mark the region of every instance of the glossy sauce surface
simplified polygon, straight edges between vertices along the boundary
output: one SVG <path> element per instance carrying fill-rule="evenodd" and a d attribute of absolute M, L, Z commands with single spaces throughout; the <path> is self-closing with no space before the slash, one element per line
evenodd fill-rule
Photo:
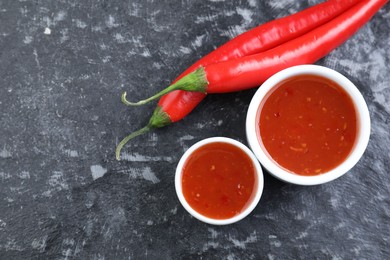
<path fill-rule="evenodd" d="M 255 192 L 254 188 L 256 183 L 255 172 L 255 168 L 251 160 L 247 154 L 237 147 L 228 143 L 218 142 L 207 144 L 195 150 L 187 160 L 183 168 L 182 181 L 182 188 L 185 199 L 194 210 L 207 217 L 215 219 L 225 219 L 233 217 L 243 211 L 251 200 Z"/>
<path fill-rule="evenodd" d="M 265 99 L 259 118 L 258 133 L 266 149 L 270 155 L 279 165 L 292 172 L 301 175 L 318 175 L 334 168 L 344 161 L 351 151 L 355 141 L 357 129 L 356 112 L 351 99 L 347 93 L 336 83 L 320 76 L 308 75 L 302 75 L 293 77 L 283 82 Z"/>

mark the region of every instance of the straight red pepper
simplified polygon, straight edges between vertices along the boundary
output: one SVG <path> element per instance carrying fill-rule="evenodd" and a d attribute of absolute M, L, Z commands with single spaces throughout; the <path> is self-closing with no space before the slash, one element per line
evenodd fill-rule
<path fill-rule="evenodd" d="M 211 93 L 218 93 L 239 91 L 258 86 L 272 75 L 281 70 L 296 65 L 314 63 L 325 56 L 346 41 L 374 16 L 377 11 L 389 1 L 387 0 L 365 0 L 329 22 L 304 35 L 270 50 L 262 53 L 244 57 L 238 60 L 221 63 L 204 67 L 206 81 L 208 82 L 206 86 L 206 92 Z"/>
<path fill-rule="evenodd" d="M 218 48 L 195 63 L 182 73 L 173 83 L 176 82 L 199 67 L 234 59 L 268 50 L 283 43 L 302 35 L 329 21 L 362 0 L 331 0 L 326 2 L 313 6 L 295 14 L 266 23 L 250 30 L 240 35 Z M 132 138 L 148 131 L 153 128 L 159 128 L 182 119 L 196 107 L 201 101 L 205 97 L 205 93 L 193 92 L 189 92 L 181 90 L 176 90 L 162 97 L 147 126 L 128 136 L 118 144 L 115 156 L 119 159 L 120 150 L 126 142 Z M 133 105 L 126 100 L 126 92 L 122 96 L 122 101 L 126 104 Z"/>
<path fill-rule="evenodd" d="M 222 93 L 239 91 L 259 86 L 263 82 L 268 78 L 277 72 L 286 68 L 296 65 L 314 63 L 323 57 L 343 43 L 357 31 L 384 5 L 389 1 L 387 0 L 366 0 L 357 4 L 342 14 L 325 24 L 301 36 L 267 51 L 260 53 L 202 67 L 187 75 L 177 82 L 146 101 L 149 101 L 177 89 L 207 93 Z"/>

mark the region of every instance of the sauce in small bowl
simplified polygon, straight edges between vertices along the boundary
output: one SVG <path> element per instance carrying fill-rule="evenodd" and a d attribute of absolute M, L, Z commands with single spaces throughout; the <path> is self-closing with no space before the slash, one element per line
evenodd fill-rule
<path fill-rule="evenodd" d="M 261 166 L 251 151 L 245 146 L 239 142 L 232 139 L 221 137 L 214 137 L 200 141 L 187 150 L 179 162 L 176 172 L 175 181 L 176 191 L 180 201 L 186 210 L 193 216 L 202 221 L 210 224 L 221 225 L 230 224 L 238 221 L 245 217 L 252 211 L 259 201 L 263 190 L 263 178 Z"/>
<path fill-rule="evenodd" d="M 370 120 L 367 106 L 362 96 L 353 83 L 336 71 L 324 67 L 313 65 L 300 65 L 282 71 L 274 75 L 261 86 L 253 98 L 248 110 L 246 127 L 248 142 L 257 157 L 265 168 L 274 176 L 287 182 L 303 185 L 312 185 L 324 183 L 336 179 L 350 170 L 359 160 L 367 146 L 370 132 Z"/>

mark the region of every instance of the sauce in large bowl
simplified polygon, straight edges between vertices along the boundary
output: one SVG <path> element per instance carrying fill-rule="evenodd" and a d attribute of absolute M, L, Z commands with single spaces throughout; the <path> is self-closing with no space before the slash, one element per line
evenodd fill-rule
<path fill-rule="evenodd" d="M 246 120 L 246 133 L 249 146 L 265 169 L 273 176 L 288 183 L 303 185 L 314 185 L 323 184 L 334 180 L 349 172 L 362 156 L 369 141 L 371 124 L 368 108 L 363 96 L 355 85 L 347 77 L 332 69 L 316 65 L 298 65 L 283 70 L 273 75 L 262 84 L 253 97 L 248 108 Z"/>
<path fill-rule="evenodd" d="M 258 116 L 258 136 L 269 154 L 279 165 L 296 174 L 303 175 L 316 175 L 327 172 L 342 163 L 351 152 L 355 142 L 357 130 L 357 118 L 355 108 L 351 98 L 338 84 L 326 78 L 315 75 L 298 75 L 281 82 L 274 89 L 265 99 Z"/>

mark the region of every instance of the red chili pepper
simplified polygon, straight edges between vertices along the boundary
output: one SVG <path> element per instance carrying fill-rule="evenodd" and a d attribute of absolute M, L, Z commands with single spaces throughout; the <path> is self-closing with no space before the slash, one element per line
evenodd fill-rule
<path fill-rule="evenodd" d="M 297 37 L 329 21 L 362 0 L 330 0 L 305 9 L 297 13 L 268 22 L 262 25 L 256 27 L 240 35 L 226 43 L 202 58 L 192 65 L 176 78 L 173 82 L 174 83 L 199 67 L 234 59 L 257 53 L 268 50 Z M 197 92 L 193 92 L 177 90 L 162 96 L 152 117 L 158 115 L 164 119 L 160 126 L 150 122 L 150 128 L 159 128 L 181 120 L 193 110 L 204 98 L 206 94 Z M 122 101 L 128 105 L 135 105 L 126 101 L 126 91 L 122 96 Z M 153 122 L 155 118 L 150 118 Z"/>
<path fill-rule="evenodd" d="M 299 37 L 287 42 L 267 51 L 260 53 L 202 67 L 182 78 L 182 79 L 148 100 L 149 101 L 171 91 L 178 89 L 189 91 L 196 91 L 206 93 L 222 93 L 239 91 L 259 86 L 263 82 L 268 78 L 280 70 L 296 65 L 313 63 L 323 57 L 343 43 L 357 31 L 384 5 L 389 1 L 387 0 L 366 0 L 357 4 L 342 14 L 325 24 Z"/>
<path fill-rule="evenodd" d="M 180 75 L 173 83 L 178 81 L 192 72 L 197 68 L 220 62 L 234 59 L 268 50 L 297 37 L 302 35 L 327 22 L 350 8 L 362 0 L 329 0 L 329 1 L 313 6 L 295 14 L 268 22 L 250 30 L 238 36 L 207 55 L 191 66 Z M 117 147 L 116 154 L 118 161 L 120 150 L 127 141 L 154 128 L 159 128 L 182 119 L 196 107 L 201 101 L 205 97 L 204 93 L 176 90 L 166 95 L 162 96 L 147 126 L 131 134 L 121 141 Z M 126 91 L 122 96 L 122 101 L 128 105 L 135 105 L 126 100 Z"/>

